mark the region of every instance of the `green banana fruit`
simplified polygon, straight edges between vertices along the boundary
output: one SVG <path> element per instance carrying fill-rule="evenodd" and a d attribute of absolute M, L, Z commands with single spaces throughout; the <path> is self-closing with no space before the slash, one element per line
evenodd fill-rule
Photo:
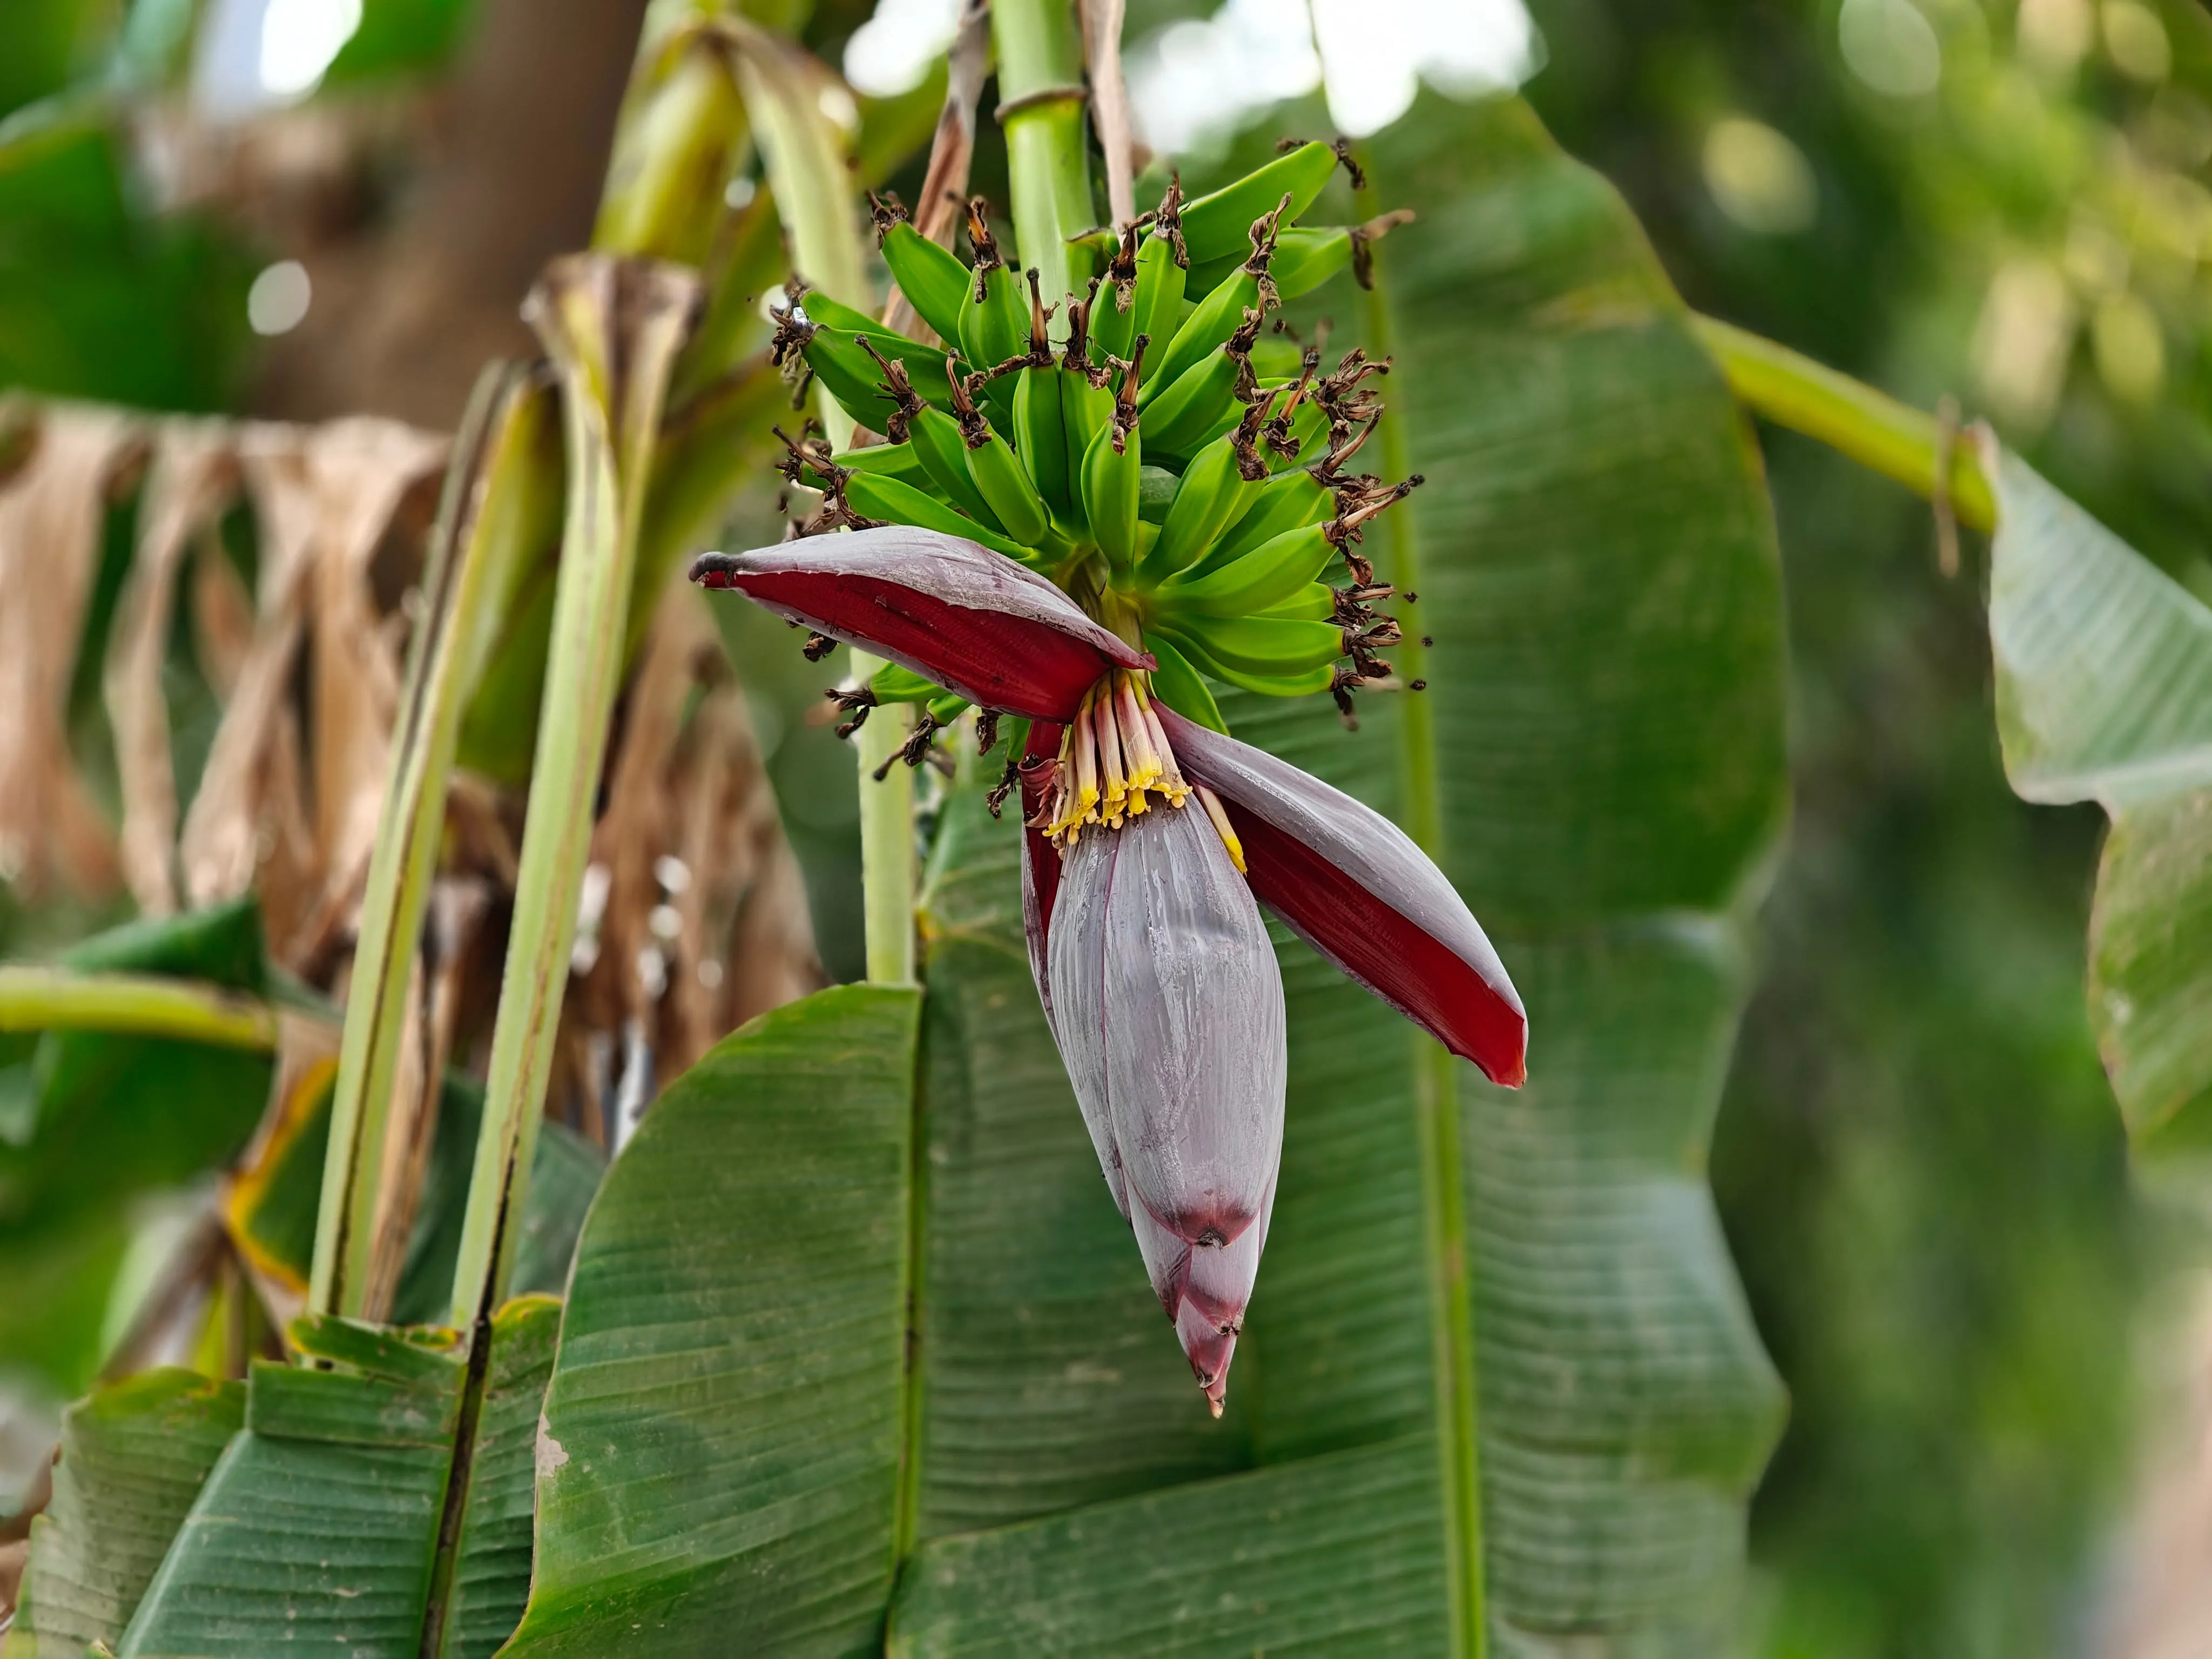
<path fill-rule="evenodd" d="M 1002 440 L 966 395 L 965 389 L 957 379 L 952 380 L 958 430 L 964 444 L 966 472 L 975 489 L 1006 531 L 1018 541 L 1036 546 L 1050 538 L 1050 517 L 1047 503 L 1013 447 Z M 1049 371 L 1022 370 L 1022 374 Z M 948 374 L 953 360 L 946 358 Z"/>
<path fill-rule="evenodd" d="M 1289 225 L 1303 215 L 1327 184 L 1339 158 L 1329 144 L 1309 143 L 1219 190 L 1180 207 L 1181 231 L 1190 266 L 1195 267 L 1237 252 L 1243 245 L 1248 227 L 1287 195 L 1291 198 L 1282 222 Z"/>
<path fill-rule="evenodd" d="M 1287 530 L 1217 570 L 1198 578 L 1167 581 L 1156 591 L 1152 600 L 1165 613 L 1225 618 L 1249 617 L 1290 599 L 1316 580 L 1338 553 L 1328 536 L 1330 525 L 1320 524 Z"/>
<path fill-rule="evenodd" d="M 1024 352 L 1029 330 L 1028 306 L 1013 272 L 1005 264 L 988 230 L 983 198 L 978 197 L 970 201 L 968 211 L 969 230 L 976 255 L 970 299 L 962 308 L 958 328 L 960 347 L 972 362 L 988 368 Z"/>
<path fill-rule="evenodd" d="M 1248 406 L 1235 428 L 1206 446 L 1192 459 L 1161 522 L 1161 536 L 1139 573 L 1140 580 L 1149 583 L 1168 580 L 1195 562 L 1225 527 L 1241 515 L 1264 485 L 1267 471 L 1254 445 L 1271 404 L 1271 399 Z"/>
<path fill-rule="evenodd" d="M 1279 297 L 1286 301 L 1309 293 L 1352 263 L 1358 232 L 1348 227 L 1287 228 L 1279 232 L 1270 267 Z M 1242 260 L 1234 252 L 1227 257 L 1193 268 L 1186 280 L 1189 291 L 1204 293 L 1233 274 Z"/>
<path fill-rule="evenodd" d="M 965 459 L 964 422 L 924 402 L 908 379 L 903 366 L 880 355 L 873 340 L 864 337 L 861 343 L 883 369 L 886 391 L 897 407 L 884 425 L 890 443 L 910 447 L 936 492 L 975 520 L 994 531 L 1006 528 L 973 481 Z M 945 355 L 939 358 L 949 395 L 965 403 L 952 357 Z"/>
<path fill-rule="evenodd" d="M 1281 600 L 1258 613 L 1262 618 L 1324 622 L 1334 620 L 1339 612 L 1336 591 L 1324 583 L 1316 580 L 1286 599 Z"/>
<path fill-rule="evenodd" d="M 1155 453 L 1178 457 L 1194 453 L 1223 420 L 1236 421 L 1244 411 L 1238 406 L 1257 392 L 1256 380 L 1252 377 L 1248 353 L 1259 328 L 1260 313 L 1248 310 L 1243 324 L 1210 358 L 1194 365 L 1182 377 L 1153 397 L 1143 411 L 1148 442 Z"/>
<path fill-rule="evenodd" d="M 1015 376 L 1012 422 L 1020 456 L 1028 467 L 1037 490 L 1053 513 L 1066 513 L 1073 506 L 1061 398 L 1062 377 L 1056 366 L 1030 367 Z"/>
<path fill-rule="evenodd" d="M 1152 693 L 1187 718 L 1225 735 L 1229 730 L 1210 689 L 1182 652 L 1158 633 L 1146 630 L 1142 635 L 1144 648 L 1153 655 L 1158 665 L 1152 676 Z"/>
<path fill-rule="evenodd" d="M 1135 300 L 1140 261 L 1136 226 L 1128 226 L 1109 262 L 1099 289 L 1094 289 L 1089 303 L 1094 309 L 1090 320 L 1091 337 L 1100 349 L 1112 356 L 1127 360 L 1130 343 L 1141 329 Z"/>
<path fill-rule="evenodd" d="M 1313 439 L 1326 436 L 1326 418 L 1317 409 L 1302 405 L 1281 428 L 1291 448 L 1289 459 L 1295 459 Z M 1235 431 L 1245 417 L 1245 410 L 1232 404 L 1220 413 L 1188 447 L 1194 454 Z M 1258 379 L 1257 390 L 1272 397 L 1278 396 L 1294 385 L 1288 379 Z"/>
<path fill-rule="evenodd" d="M 868 679 L 868 690 L 878 705 L 927 702 L 945 695 L 944 688 L 899 664 L 887 663 Z"/>
<path fill-rule="evenodd" d="M 881 235 L 880 249 L 893 279 L 921 319 L 946 343 L 957 343 L 963 305 L 969 295 L 969 271 L 953 253 L 919 233 L 911 223 L 900 220 L 890 224 Z"/>
<path fill-rule="evenodd" d="M 1227 683 L 1263 695 L 1296 696 L 1328 690 L 1334 679 L 1334 662 L 1344 653 L 1341 630 L 1327 623 L 1267 618 L 1243 617 L 1210 621 L 1203 632 L 1163 620 L 1156 623 L 1157 629 L 1195 666 Z"/>
<path fill-rule="evenodd" d="M 1092 436 L 1086 449 L 1080 474 L 1085 508 L 1092 538 L 1115 571 L 1131 568 L 1139 553 L 1138 507 L 1142 463 L 1142 444 L 1137 424 L 1135 399 L 1140 362 L 1149 342 L 1140 335 L 1135 339 L 1131 368 L 1124 372 L 1110 419 Z"/>
<path fill-rule="evenodd" d="M 1261 282 L 1267 271 L 1265 252 L 1258 252 L 1232 276 L 1208 292 L 1176 331 L 1140 401 L 1140 408 L 1149 408 L 1152 402 L 1231 338 L 1251 317 L 1265 314 Z"/>
<path fill-rule="evenodd" d="M 1181 318 L 1181 308 L 1187 285 L 1184 270 L 1176 264 L 1172 242 L 1160 237 L 1150 237 L 1132 252 L 1131 246 L 1136 234 L 1133 228 L 1108 272 L 1112 294 L 1104 307 L 1094 306 L 1091 334 L 1103 352 L 1126 361 L 1134 336 L 1143 332 L 1157 343 L 1171 337 Z M 1159 370 L 1158 355 L 1145 374 L 1147 380 Z"/>
<path fill-rule="evenodd" d="M 960 536 L 1033 568 L 1042 568 L 1049 562 L 1046 556 L 966 516 L 939 497 L 894 477 L 857 472 L 847 480 L 844 496 L 848 506 L 862 517 L 884 522 L 908 524 Z"/>
<path fill-rule="evenodd" d="M 905 367 L 923 399 L 945 410 L 951 407 L 951 398 L 940 382 L 933 391 L 929 380 L 940 375 L 941 349 L 921 346 L 872 324 L 861 332 L 811 319 L 811 326 L 805 333 L 803 352 L 806 362 L 841 404 L 865 425 L 875 425 L 884 419 L 881 406 L 887 398 L 879 388 L 881 371 L 861 341 L 870 342 L 882 356 Z"/>
<path fill-rule="evenodd" d="M 1156 341 L 1170 338 L 1180 323 L 1187 287 L 1186 273 L 1176 261 L 1171 243 L 1158 238 L 1147 240 L 1139 252 L 1131 335 L 1142 331 Z M 1146 379 L 1158 374 L 1158 361 L 1147 370 Z"/>
<path fill-rule="evenodd" d="M 1302 468 L 1277 474 L 1253 489 L 1243 514 L 1231 523 L 1203 558 L 1183 574 L 1192 580 L 1223 568 L 1285 531 L 1304 526 L 1322 524 L 1334 514 L 1334 494 Z"/>
<path fill-rule="evenodd" d="M 910 445 L 876 444 L 862 448 L 837 452 L 830 457 L 833 464 L 849 471 L 865 472 L 896 478 L 921 488 L 927 488 L 927 473 Z"/>
<path fill-rule="evenodd" d="M 1085 526 L 1088 522 L 1080 483 L 1090 446 L 1097 432 L 1110 423 L 1115 400 L 1111 390 L 1092 380 L 1089 317 L 1097 298 L 1098 288 L 1093 284 L 1088 300 L 1069 301 L 1069 331 L 1061 356 L 1059 375 L 1066 462 L 1070 484 L 1070 511 Z"/>
<path fill-rule="evenodd" d="M 864 472 L 897 479 L 927 490 L 932 483 L 910 446 L 885 443 L 839 452 L 830 457 L 831 465 L 847 472 Z M 817 466 L 809 462 L 805 465 L 799 481 L 814 489 L 822 489 L 830 482 Z"/>
<path fill-rule="evenodd" d="M 1312 291 L 1349 264 L 1362 289 L 1371 285 L 1370 246 L 1391 230 L 1414 219 L 1413 210 L 1402 209 L 1382 214 L 1358 227 L 1298 227 L 1282 229 L 1271 269 L 1280 297 L 1286 301 Z M 1234 250 L 1224 257 L 1192 268 L 1186 286 L 1193 292 L 1203 292 L 1233 271 L 1242 255 Z"/>

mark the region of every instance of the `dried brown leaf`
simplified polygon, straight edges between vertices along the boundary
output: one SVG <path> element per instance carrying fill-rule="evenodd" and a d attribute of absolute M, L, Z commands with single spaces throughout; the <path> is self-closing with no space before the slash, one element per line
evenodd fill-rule
<path fill-rule="evenodd" d="M 291 966 L 319 958 L 354 901 L 374 837 L 398 673 L 368 585 L 368 566 L 403 493 L 441 461 L 446 440 L 392 422 L 362 416 L 312 428 L 251 427 L 240 445 L 264 534 L 255 634 L 185 823 L 179 853 L 188 900 L 202 905 L 257 888 L 276 956 Z M 313 803 L 301 794 L 298 720 L 288 700 L 301 649 L 313 637 Z"/>
<path fill-rule="evenodd" d="M 1105 161 L 1110 214 L 1115 228 L 1132 223 L 1136 216 L 1133 194 L 1133 134 L 1121 63 L 1121 44 L 1126 0 L 1079 0 L 1083 38 L 1091 90 L 1092 118 Z"/>
<path fill-rule="evenodd" d="M 133 564 L 122 591 L 104 665 L 103 694 L 115 744 L 123 804 L 120 854 L 124 876 L 143 914 L 162 916 L 177 908 L 173 866 L 178 809 L 163 672 L 179 567 L 194 538 L 215 522 L 236 485 L 237 473 L 231 429 L 221 422 L 177 420 L 162 423 L 155 440 L 153 462 L 138 512 L 138 533 Z"/>
<path fill-rule="evenodd" d="M 87 790 L 70 752 L 66 726 L 68 696 L 99 551 L 107 489 L 141 439 L 142 422 L 127 411 L 49 404 L 39 414 L 34 447 L 0 491 L 0 707 L 8 715 L 0 725 L 0 878 L 34 901 L 58 882 L 82 896 L 100 896 L 112 889 L 118 873 L 112 831 Z"/>
<path fill-rule="evenodd" d="M 234 694 L 251 650 L 255 628 L 253 598 L 223 546 L 219 532 L 210 525 L 196 539 L 190 601 L 194 655 L 201 672 L 219 700 L 227 704 Z"/>

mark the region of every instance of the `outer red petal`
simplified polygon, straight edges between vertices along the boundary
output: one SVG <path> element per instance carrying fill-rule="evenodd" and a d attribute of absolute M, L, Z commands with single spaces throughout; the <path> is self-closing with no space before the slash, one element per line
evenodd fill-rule
<path fill-rule="evenodd" d="M 1059 588 L 1011 560 L 963 538 L 921 528 L 889 526 L 842 534 L 820 536 L 739 554 L 707 553 L 694 562 L 690 577 L 703 586 L 737 589 L 781 616 L 890 659 L 982 707 L 1035 719 L 1066 720 L 1074 714 L 1083 694 L 1113 665 L 1150 670 L 1154 660 L 1088 617 Z"/>
<path fill-rule="evenodd" d="M 1526 1079 L 1526 1015 L 1518 994 L 1479 924 L 1443 874 L 1396 826 L 1358 801 L 1273 756 L 1198 726 L 1155 702 L 1183 775 L 1218 794 L 1242 843 L 1255 896 L 1346 974 L 1424 1027 L 1498 1084 L 1516 1087 Z"/>

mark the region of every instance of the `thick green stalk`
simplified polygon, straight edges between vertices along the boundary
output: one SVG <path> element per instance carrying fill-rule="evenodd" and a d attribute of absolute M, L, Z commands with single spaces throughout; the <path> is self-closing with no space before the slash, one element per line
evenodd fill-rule
<path fill-rule="evenodd" d="M 273 1051 L 276 1038 L 276 1017 L 269 1005 L 257 998 L 198 981 L 127 973 L 81 973 L 57 967 L 0 966 L 0 1033 L 73 1030 L 175 1038 L 211 1046 L 263 1052 Z"/>
<path fill-rule="evenodd" d="M 453 1285 L 452 1323 L 481 1333 L 506 1291 L 563 999 L 611 716 L 623 673 L 623 647 L 642 501 L 668 374 L 700 291 L 696 275 L 670 265 L 583 254 L 555 261 L 526 308 L 553 361 L 562 386 L 569 486 L 546 678 L 505 968 L 489 1060 L 483 1115 Z"/>
<path fill-rule="evenodd" d="M 1043 295 L 1050 302 L 1087 284 L 1088 269 L 1080 285 L 1066 238 L 1097 226 L 1098 217 L 1091 195 L 1085 139 L 1083 57 L 1072 0 L 994 0 L 991 23 L 998 61 L 1000 118 L 1006 143 L 1018 253 L 1024 264 L 1036 269 Z M 1065 334 L 1065 307 L 1054 319 L 1055 338 Z"/>
<path fill-rule="evenodd" d="M 854 737 L 858 758 L 866 975 L 869 983 L 909 986 L 917 982 L 915 912 L 917 883 L 912 771 L 896 757 L 911 732 L 911 709 L 904 704 L 878 708 Z M 851 652 L 852 672 L 861 684 L 882 665 L 882 659 L 856 649 Z M 889 769 L 879 783 L 873 773 L 887 765 Z"/>
<path fill-rule="evenodd" d="M 378 835 L 367 879 L 335 1089 L 307 1307 L 310 1313 L 374 1317 L 367 1304 L 385 1163 L 382 1154 L 407 1017 L 406 991 L 443 830 L 447 792 L 464 711 L 473 686 L 466 665 L 481 659 L 497 622 L 492 599 L 502 589 L 508 556 L 526 550 L 497 532 L 512 517 L 503 510 L 479 510 L 479 493 L 514 489 L 530 462 L 525 374 L 512 365 L 493 365 L 480 377 L 452 458 L 423 585 L 424 605 L 410 651 Z"/>
<path fill-rule="evenodd" d="M 1719 363 L 1733 392 L 1747 408 L 1774 423 L 1809 436 L 1933 500 L 1943 434 L 1937 419 L 1773 342 L 1711 317 L 1692 316 L 1692 327 Z M 1957 523 L 1984 532 L 1995 526 L 1995 501 L 1970 445 L 1954 436 L 1949 446 L 1948 501 Z"/>
<path fill-rule="evenodd" d="M 1477 1378 L 1460 1133 L 1457 1064 L 1439 1042 L 1417 1030 L 1412 1033 L 1416 1131 L 1419 1144 L 1434 1358 L 1437 1430 L 1445 1462 L 1447 1548 L 1453 1568 L 1447 1575 L 1456 1656 L 1479 1659 L 1486 1650 Z M 1443 861 L 1443 837 L 1432 706 L 1428 696 L 1409 689 L 1426 678 L 1427 653 L 1419 623 L 1419 557 L 1414 527 L 1417 495 L 1375 521 L 1382 545 L 1378 561 L 1407 608 L 1406 636 L 1394 653 L 1398 676 L 1407 684 L 1400 709 L 1402 827 L 1431 859 Z M 1382 283 L 1384 250 L 1376 248 L 1374 284 L 1362 295 L 1364 344 L 1371 356 L 1385 359 L 1394 349 L 1392 320 Z M 1396 479 L 1411 472 L 1405 422 L 1386 417 L 1377 433 L 1384 475 Z M 1371 182 L 1359 191 L 1359 211 L 1371 219 L 1380 210 Z"/>

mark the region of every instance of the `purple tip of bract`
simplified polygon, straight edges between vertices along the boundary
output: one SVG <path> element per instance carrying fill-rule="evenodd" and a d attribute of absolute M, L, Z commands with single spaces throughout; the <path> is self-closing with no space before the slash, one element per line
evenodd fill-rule
<path fill-rule="evenodd" d="M 1442 872 L 1397 826 L 1355 799 L 1271 755 L 1193 723 L 1159 704 L 1158 714 L 1186 777 L 1211 787 L 1222 800 L 1243 847 L 1251 886 L 1259 899 L 1342 971 L 1427 1030 L 1498 1083 L 1516 1087 L 1526 1079 L 1527 1020 L 1521 1000 L 1479 923 Z"/>
<path fill-rule="evenodd" d="M 738 590 L 778 615 L 896 662 L 981 706 L 1034 719 L 1065 720 L 1073 714 L 1084 693 L 1113 666 L 1149 670 L 1153 660 L 1089 617 L 1053 583 L 995 552 L 960 538 L 914 526 L 888 526 L 842 534 L 817 536 L 744 553 L 703 553 L 691 566 L 691 579 L 703 586 Z"/>
<path fill-rule="evenodd" d="M 1213 1415 L 1218 1419 L 1224 1407 L 1226 1379 L 1239 1333 L 1234 1326 L 1225 1329 L 1214 1324 L 1187 1300 L 1176 1317 L 1176 1333 Z"/>
<path fill-rule="evenodd" d="M 1280 1152 L 1287 1067 L 1280 973 L 1258 908 L 1203 811 L 1161 805 L 1116 830 L 1085 832 L 1063 861 L 1039 977 L 1056 1039 L 1107 1179 L 1135 1233 L 1150 1278 L 1212 1400 L 1218 1406 L 1233 1340 L 1224 1342 L 1221 1328 L 1239 1323 L 1256 1273 Z"/>

